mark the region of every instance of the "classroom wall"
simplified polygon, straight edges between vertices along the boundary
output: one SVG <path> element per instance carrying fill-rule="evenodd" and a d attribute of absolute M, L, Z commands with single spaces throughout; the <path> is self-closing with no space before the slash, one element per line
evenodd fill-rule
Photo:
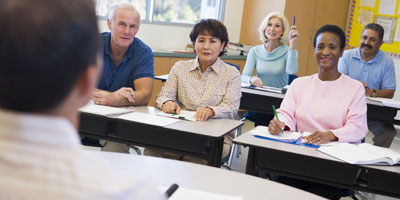
<path fill-rule="evenodd" d="M 191 43 L 189 37 L 190 32 L 193 27 L 188 27 L 165 25 L 159 25 L 142 23 L 140 27 L 137 37 L 144 41 L 148 45 L 154 50 L 181 50 L 185 49 L 187 43 Z M 224 17 L 223 21 L 228 31 L 229 37 L 231 42 L 239 42 L 244 0 L 236 0 L 230 1 L 226 0 L 225 7 Z M 105 20 L 98 20 L 99 24 L 99 28 L 101 32 L 109 31 Z"/>

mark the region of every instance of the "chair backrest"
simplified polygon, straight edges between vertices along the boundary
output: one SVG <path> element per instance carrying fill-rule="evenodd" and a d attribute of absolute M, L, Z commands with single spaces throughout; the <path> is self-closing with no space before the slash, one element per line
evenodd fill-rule
<path fill-rule="evenodd" d="M 225 63 L 234 67 L 238 70 L 240 71 L 240 70 L 239 66 L 228 62 L 223 61 L 225 62 Z"/>
<path fill-rule="evenodd" d="M 295 79 L 299 76 L 290 74 L 289 75 L 288 85 L 290 85 L 294 79 Z"/>

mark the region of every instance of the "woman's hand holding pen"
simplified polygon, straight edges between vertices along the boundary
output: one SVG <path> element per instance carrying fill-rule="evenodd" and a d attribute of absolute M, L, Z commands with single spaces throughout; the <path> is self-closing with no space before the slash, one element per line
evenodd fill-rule
<path fill-rule="evenodd" d="M 313 132 L 311 135 L 303 137 L 304 140 L 306 140 L 306 143 L 315 144 L 323 144 L 328 143 L 331 141 L 336 141 L 339 139 L 330 131 L 323 132 L 321 131 L 315 131 L 317 132 Z"/>
<path fill-rule="evenodd" d="M 162 106 L 162 111 L 166 113 L 175 114 L 179 114 L 181 109 L 179 105 L 174 101 L 166 101 Z"/>
<path fill-rule="evenodd" d="M 289 33 L 289 45 L 290 49 L 296 49 L 296 42 L 299 36 L 299 32 L 297 31 L 297 27 L 293 25 L 291 28 L 291 29 Z"/>
<path fill-rule="evenodd" d="M 282 133 L 282 129 L 284 129 L 286 125 L 284 124 L 286 123 L 278 121 L 275 117 L 273 120 L 271 120 L 268 126 L 268 130 L 271 134 L 275 135 L 273 134 L 278 134 Z"/>

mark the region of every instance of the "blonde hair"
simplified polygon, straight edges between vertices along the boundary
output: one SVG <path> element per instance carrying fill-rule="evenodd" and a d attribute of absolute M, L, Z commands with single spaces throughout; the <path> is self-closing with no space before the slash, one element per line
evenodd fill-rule
<path fill-rule="evenodd" d="M 280 38 L 279 41 L 280 39 L 281 44 L 287 44 L 289 39 L 289 31 L 290 29 L 288 21 L 286 17 L 278 12 L 271 12 L 271 13 L 267 15 L 261 23 L 259 27 L 259 35 L 260 39 L 263 43 L 267 43 L 269 40 L 265 35 L 265 30 L 271 18 L 277 18 L 281 20 L 283 27 L 283 34 Z"/>

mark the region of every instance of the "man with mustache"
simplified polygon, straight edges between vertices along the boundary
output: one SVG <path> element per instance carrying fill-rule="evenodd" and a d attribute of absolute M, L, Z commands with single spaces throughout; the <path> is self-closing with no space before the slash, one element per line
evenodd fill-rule
<path fill-rule="evenodd" d="M 339 71 L 342 73 L 362 82 L 364 84 L 366 96 L 375 97 L 392 98 L 396 88 L 396 81 L 394 65 L 392 58 L 379 49 L 383 43 L 384 28 L 378 24 L 372 23 L 365 26 L 362 33 L 359 47 L 357 48 L 345 51 L 342 57 L 339 61 Z M 396 130 L 392 124 L 382 123 L 376 120 L 368 119 L 368 129 L 375 135 L 373 139 L 374 145 L 386 147 L 390 146 L 396 133 Z"/>

